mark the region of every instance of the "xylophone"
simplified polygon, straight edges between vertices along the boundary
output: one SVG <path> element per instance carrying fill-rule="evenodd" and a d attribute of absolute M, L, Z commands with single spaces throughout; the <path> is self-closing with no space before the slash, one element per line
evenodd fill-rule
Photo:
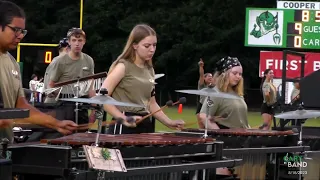
<path fill-rule="evenodd" d="M 12 163 L 9 159 L 5 158 L 7 157 L 6 151 L 7 153 L 7 148 L 9 141 L 8 139 L 4 138 L 5 139 L 0 139 L 0 179 L 3 180 L 12 180 L 11 171 L 12 173 Z"/>
<path fill-rule="evenodd" d="M 224 141 L 223 155 L 229 158 L 238 158 L 243 160 L 243 164 L 235 168 L 235 172 L 241 180 L 250 179 L 257 179 L 261 180 L 266 179 L 278 179 L 280 174 L 278 171 L 280 163 L 286 153 L 295 152 L 300 152 L 304 151 L 309 147 L 300 146 L 296 146 L 298 139 L 298 134 L 291 130 L 287 131 L 267 131 L 256 129 L 241 129 L 236 128 L 234 129 L 222 129 L 208 130 L 209 137 L 215 138 L 220 141 Z M 182 130 L 179 134 L 195 135 L 202 135 L 205 131 L 202 129 L 194 129 L 190 128 Z M 270 164 L 269 159 L 273 159 L 272 160 Z"/>
<path fill-rule="evenodd" d="M 105 179 L 119 179 L 131 180 L 146 179 L 150 180 L 154 179 L 161 180 L 176 180 L 183 179 L 186 175 L 183 171 L 188 171 L 188 176 L 195 176 L 195 170 L 201 168 L 208 169 L 205 174 L 208 180 L 214 176 L 216 167 L 224 167 L 235 166 L 235 160 L 222 161 L 222 143 L 211 138 L 188 137 L 171 134 L 154 133 L 150 134 L 132 134 L 114 135 L 100 134 L 100 147 L 119 149 L 129 173 L 132 169 L 141 168 L 142 174 L 135 174 L 129 177 L 114 177 L 112 178 L 113 174 L 105 174 Z M 41 141 L 42 145 L 38 145 L 14 147 L 8 148 L 12 152 L 13 172 L 20 175 L 28 173 L 40 173 L 50 175 L 64 176 L 66 168 L 81 171 L 88 171 L 88 164 L 82 146 L 95 144 L 95 133 L 77 133 L 75 134 L 55 139 L 45 139 Z M 164 171 L 148 171 L 148 166 L 153 168 L 162 167 L 168 169 L 170 168 L 170 172 Z M 214 160 L 219 162 L 219 165 L 214 166 L 210 164 L 204 168 L 203 164 L 208 163 L 209 159 L 212 164 Z M 184 170 L 184 166 L 190 169 Z M 32 170 L 36 166 L 36 171 Z M 196 163 L 204 163 L 199 165 Z M 195 163 L 192 168 L 190 167 Z"/>
<path fill-rule="evenodd" d="M 0 179 L 3 180 L 11 180 L 12 178 L 12 162 L 8 157 L 7 149 L 10 142 L 10 140 L 6 138 L 2 138 L 1 140 L 0 138 Z M 12 119 L 25 118 L 29 117 L 29 113 L 30 113 L 28 109 L 5 108 L 3 108 L 3 104 L 0 103 L 0 121 L 3 119 Z"/>

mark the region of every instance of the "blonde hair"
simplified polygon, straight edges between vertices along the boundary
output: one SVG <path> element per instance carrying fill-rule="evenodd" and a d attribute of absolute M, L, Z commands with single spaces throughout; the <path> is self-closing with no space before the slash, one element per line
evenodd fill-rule
<path fill-rule="evenodd" d="M 138 43 L 145 38 L 149 36 L 156 36 L 156 32 L 148 25 L 144 24 L 137 24 L 132 30 L 129 36 L 126 44 L 123 50 L 123 51 L 118 57 L 112 64 L 109 70 L 108 74 L 110 73 L 119 62 L 119 60 L 123 59 L 124 60 L 134 62 L 136 58 L 136 54 L 134 48 L 133 49 L 133 44 L 137 44 Z M 152 67 L 152 60 L 146 62 L 148 67 Z"/>
<path fill-rule="evenodd" d="M 215 73 L 214 78 L 216 78 L 216 87 L 222 92 L 227 93 L 229 89 L 229 74 L 231 73 L 231 69 L 229 69 L 229 70 L 220 74 L 217 72 Z M 244 96 L 243 83 L 243 78 L 241 78 L 241 79 L 237 85 L 232 88 L 232 89 L 236 94 L 240 96 Z"/>

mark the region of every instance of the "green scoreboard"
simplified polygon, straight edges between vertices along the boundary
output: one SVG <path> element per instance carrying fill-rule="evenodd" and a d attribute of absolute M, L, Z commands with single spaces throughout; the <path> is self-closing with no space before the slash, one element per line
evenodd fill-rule
<path fill-rule="evenodd" d="M 247 8 L 246 11 L 245 42 L 245 46 L 260 47 L 286 48 L 309 49 L 320 49 L 320 10 L 302 10 L 286 9 L 264 8 Z"/>

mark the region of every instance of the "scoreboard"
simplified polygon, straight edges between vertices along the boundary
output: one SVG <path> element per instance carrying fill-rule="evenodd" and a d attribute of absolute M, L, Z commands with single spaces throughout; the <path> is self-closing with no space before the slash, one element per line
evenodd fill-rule
<path fill-rule="evenodd" d="M 52 62 L 53 58 L 57 56 L 58 54 L 57 50 L 55 49 L 57 48 L 44 48 L 46 49 L 42 49 L 38 50 L 38 53 L 37 62 L 40 63 L 50 64 Z"/>
<path fill-rule="evenodd" d="M 245 46 L 260 47 L 286 48 L 307 49 L 320 49 L 320 10 L 304 10 L 286 9 L 264 8 L 247 8 L 246 11 L 245 43 Z"/>

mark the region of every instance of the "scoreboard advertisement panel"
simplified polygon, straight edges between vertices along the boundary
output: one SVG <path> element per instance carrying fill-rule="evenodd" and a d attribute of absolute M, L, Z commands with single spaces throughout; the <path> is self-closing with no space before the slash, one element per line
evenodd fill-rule
<path fill-rule="evenodd" d="M 245 43 L 245 46 L 260 47 L 286 48 L 309 49 L 320 49 L 320 10 L 303 10 L 287 9 L 265 8 L 247 8 L 246 11 Z"/>

